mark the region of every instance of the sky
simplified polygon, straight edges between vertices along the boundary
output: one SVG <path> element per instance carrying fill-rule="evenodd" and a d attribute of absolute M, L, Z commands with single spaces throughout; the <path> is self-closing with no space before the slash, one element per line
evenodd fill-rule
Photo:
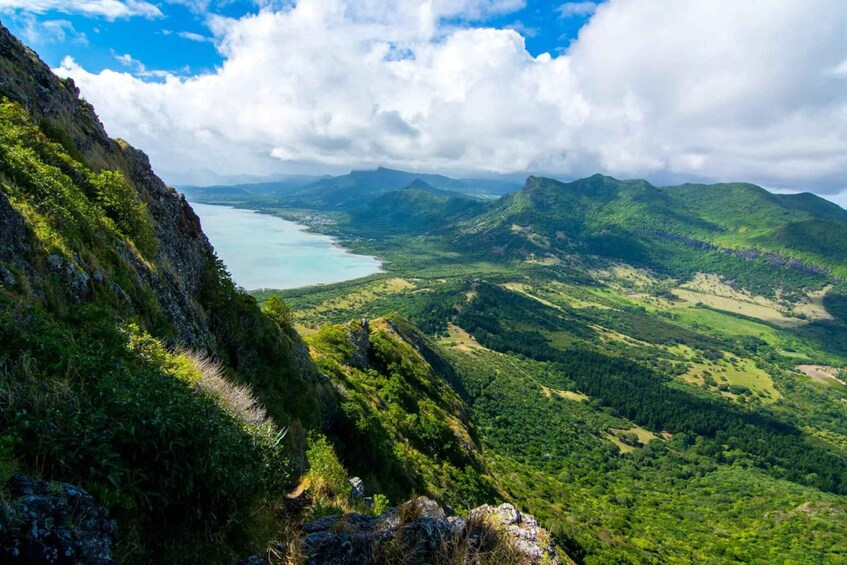
<path fill-rule="evenodd" d="M 654 183 L 748 181 L 782 192 L 812 191 L 847 206 L 847 8 L 841 0 L 616 0 L 575 2 L 519 0 L 23 0 L 0 0 L 0 19 L 60 75 L 73 78 L 112 136 L 123 138 L 148 153 L 159 175 L 172 184 L 211 184 L 304 173 L 337 173 L 380 166 L 458 175 L 539 174 L 567 180 L 600 172 L 622 178 L 646 178 Z"/>

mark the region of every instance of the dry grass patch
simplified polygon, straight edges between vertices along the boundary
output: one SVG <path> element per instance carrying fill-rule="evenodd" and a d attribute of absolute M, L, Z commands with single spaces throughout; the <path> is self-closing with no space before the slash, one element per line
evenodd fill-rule
<path fill-rule="evenodd" d="M 802 373 L 811 378 L 813 381 L 825 384 L 847 384 L 840 376 L 840 370 L 834 367 L 818 365 L 798 365 L 796 368 Z"/>
<path fill-rule="evenodd" d="M 721 395 L 731 399 L 737 400 L 742 396 L 753 395 L 763 402 L 767 403 L 774 402 L 783 396 L 775 387 L 773 381 L 767 372 L 757 367 L 753 361 L 726 354 L 724 358 L 714 362 L 709 361 L 695 365 L 681 377 L 684 381 L 718 391 Z"/>
<path fill-rule="evenodd" d="M 734 288 L 726 284 L 720 276 L 713 274 L 698 273 L 693 279 L 673 290 L 673 294 L 684 301 L 695 304 L 699 303 L 715 309 L 743 315 L 783 327 L 796 327 L 814 320 L 829 320 L 833 318 L 823 306 L 823 298 L 831 286 L 816 292 L 811 292 L 799 300 L 791 301 L 782 299 L 780 291 L 776 291 L 776 299 L 771 299 Z"/>
<path fill-rule="evenodd" d="M 585 402 L 589 400 L 589 396 L 578 392 L 561 390 L 541 385 L 541 393 L 548 398 L 552 398 L 553 394 L 568 400 L 579 402 Z"/>
<path fill-rule="evenodd" d="M 448 324 L 447 328 L 448 332 L 447 336 L 439 340 L 438 343 L 443 346 L 450 347 L 457 350 L 465 352 L 471 352 L 475 350 L 482 350 L 491 351 L 478 343 L 474 337 L 460 327 L 453 324 Z"/>
<path fill-rule="evenodd" d="M 634 426 L 633 428 L 627 429 L 618 429 L 614 428 L 610 429 L 606 437 L 616 445 L 621 453 L 628 453 L 655 440 L 665 440 L 670 434 L 665 435 L 665 433 L 658 435 L 646 429 L 639 426 Z"/>

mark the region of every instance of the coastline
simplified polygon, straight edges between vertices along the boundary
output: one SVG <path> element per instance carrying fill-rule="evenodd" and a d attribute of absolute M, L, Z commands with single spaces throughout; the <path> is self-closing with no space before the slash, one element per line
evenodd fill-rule
<path fill-rule="evenodd" d="M 328 243 L 334 249 L 348 256 L 359 258 L 367 258 L 373 261 L 375 271 L 362 276 L 335 279 L 289 287 L 271 287 L 265 286 L 253 288 L 248 288 L 237 281 L 234 281 L 249 293 L 264 291 L 280 291 L 319 286 L 323 286 L 355 280 L 386 273 L 385 266 L 388 262 L 379 256 L 355 253 L 352 249 L 345 247 L 337 236 L 319 231 L 312 226 L 299 222 L 289 217 L 284 217 L 266 210 L 235 206 L 229 203 L 220 203 L 196 202 L 185 199 L 203 223 L 203 218 L 194 206 L 207 206 L 247 212 L 275 218 L 286 223 L 298 232 L 319 238 Z"/>

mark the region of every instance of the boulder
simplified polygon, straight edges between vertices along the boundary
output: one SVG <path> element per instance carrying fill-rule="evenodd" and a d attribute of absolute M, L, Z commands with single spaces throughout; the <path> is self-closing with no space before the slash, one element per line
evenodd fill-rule
<path fill-rule="evenodd" d="M 0 516 L 0 563 L 51 564 L 69 564 L 80 563 L 102 565 L 113 563 L 112 548 L 116 533 L 116 527 L 107 510 L 97 504 L 93 497 L 81 488 L 65 483 L 43 481 L 22 475 L 16 475 L 9 481 L 10 502 L 2 505 Z"/>
<path fill-rule="evenodd" d="M 357 477 L 353 477 L 348 480 L 351 486 L 350 498 L 354 501 L 361 500 L 365 498 L 365 487 L 363 482 L 361 478 Z"/>
<path fill-rule="evenodd" d="M 369 516 L 353 513 L 341 516 L 328 516 L 303 526 L 303 538 L 300 548 L 305 562 L 309 564 L 340 565 L 402 561 L 408 563 L 437 563 L 478 562 L 481 557 L 498 560 L 503 563 L 534 564 L 559 564 L 556 549 L 548 533 L 540 527 L 532 516 L 521 513 L 511 505 L 505 504 L 497 507 L 483 506 L 471 511 L 468 519 L 448 516 L 439 504 L 425 497 L 420 497 L 377 516 Z"/>

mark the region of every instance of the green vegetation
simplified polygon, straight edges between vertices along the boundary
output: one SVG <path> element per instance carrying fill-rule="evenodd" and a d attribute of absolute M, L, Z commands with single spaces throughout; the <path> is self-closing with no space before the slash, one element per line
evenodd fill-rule
<path fill-rule="evenodd" d="M 322 225 L 352 249 L 386 258 L 388 273 L 337 285 L 256 294 L 260 301 L 284 295 L 296 326 L 314 331 L 325 324 L 398 312 L 429 335 L 430 347 L 448 368 L 438 370 L 465 401 L 480 444 L 480 460 L 498 492 L 535 514 L 577 563 L 847 561 L 847 546 L 840 525 L 847 514 L 847 388 L 834 378 L 847 363 L 844 289 L 839 277 L 844 267 L 837 246 L 814 250 L 781 237 L 780 225 L 803 231 L 804 222 L 844 222 L 842 211 L 812 196 L 775 197 L 747 184 L 695 188 L 721 195 L 687 199 L 695 187 L 657 189 L 642 181 L 620 181 L 600 176 L 568 184 L 531 178 L 524 190 L 487 205 L 475 216 L 406 228 L 407 203 L 424 201 L 407 191 L 389 193 Z M 834 376 L 809 378 L 796 366 L 816 363 Z M 751 197 L 750 213 L 716 214 Z M 437 202 L 422 206 L 421 216 L 436 218 Z"/>
<path fill-rule="evenodd" d="M 96 171 L 76 153 L 49 139 L 18 104 L 0 103 L 0 176 L 2 213 L 19 217 L 24 229 L 11 225 L 2 246 L 4 277 L 0 292 L 0 424 L 0 471 L 6 479 L 13 470 L 81 485 L 111 510 L 119 525 L 118 558 L 128 561 L 232 561 L 248 551 L 264 551 L 267 541 L 256 522 L 296 478 L 296 442 L 285 434 L 287 423 L 312 425 L 321 418 L 316 385 L 308 383 L 295 359 L 296 337 L 283 316 L 284 308 L 270 304 L 271 316 L 263 316 L 254 298 L 237 291 L 221 263 L 209 254 L 194 308 L 205 313 L 212 343 L 207 351 L 173 346 L 179 342 L 173 307 L 153 285 L 171 268 L 162 262 L 153 217 L 137 192 L 118 169 Z"/>
<path fill-rule="evenodd" d="M 402 502 L 414 492 L 428 495 L 460 508 L 469 508 L 492 497 L 493 492 L 479 456 L 475 435 L 461 400 L 448 384 L 449 375 L 438 374 L 435 367 L 449 370 L 449 366 L 415 329 L 400 318 L 372 320 L 365 326 L 357 322 L 344 325 L 326 326 L 306 340 L 319 371 L 329 376 L 341 393 L 336 418 L 327 429 L 350 471 L 362 477 L 369 491 L 382 492 L 395 502 Z"/>
<path fill-rule="evenodd" d="M 0 130 L 0 172 L 5 192 L 12 205 L 28 217 L 36 235 L 49 251 L 67 253 L 69 248 L 65 238 L 76 238 L 102 241 L 102 234 L 119 234 L 127 238 L 149 258 L 156 251 L 152 226 L 144 205 L 119 172 L 106 170 L 97 172 L 70 156 L 60 144 L 53 142 L 31 121 L 22 106 L 5 100 L 0 103 L 0 120 L 4 126 Z"/>
<path fill-rule="evenodd" d="M 253 296 L 240 292 L 183 207 L 184 250 L 159 209 L 174 192 L 155 200 L 130 165 L 131 149 L 85 131 L 86 126 L 28 114 L 21 105 L 4 99 L 0 104 L 0 217 L 11 226 L 0 253 L 0 484 L 17 472 L 80 485 L 111 511 L 119 526 L 117 557 L 128 562 L 228 562 L 283 546 L 296 561 L 301 520 L 354 511 L 374 514 L 419 492 L 462 512 L 480 503 L 508 499 L 536 515 L 577 563 L 690 563 L 847 562 L 847 285 L 847 213 L 811 195 L 779 196 L 747 184 L 661 186 L 597 176 L 569 183 L 531 177 L 521 191 L 490 202 L 466 194 L 505 191 L 504 185 L 382 169 L 323 179 L 292 178 L 272 186 L 239 187 L 203 197 L 307 219 L 312 227 L 338 235 L 352 249 L 385 257 L 388 272 L 357 281 Z M 471 517 L 452 546 L 497 534 Z M 417 549 L 387 540 L 384 559 L 410 558 Z M 350 475 L 361 476 L 373 503 L 353 498 Z M 504 563 L 514 557 L 508 544 L 491 543 L 490 559 Z M 414 503 L 396 511 L 401 523 L 417 518 Z"/>

